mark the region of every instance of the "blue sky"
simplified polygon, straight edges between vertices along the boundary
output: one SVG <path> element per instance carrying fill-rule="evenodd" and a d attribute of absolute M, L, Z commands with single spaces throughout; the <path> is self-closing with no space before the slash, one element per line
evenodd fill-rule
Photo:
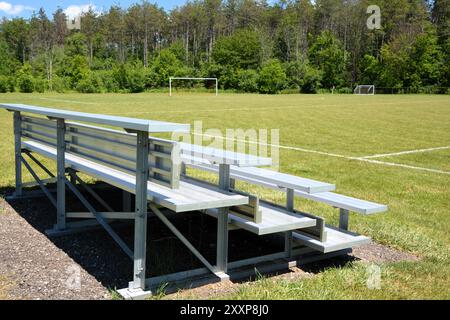
<path fill-rule="evenodd" d="M 49 16 L 59 7 L 60 7 L 70 13 L 75 13 L 90 5 L 94 6 L 96 11 L 107 10 L 111 5 L 116 4 L 122 7 L 127 7 L 134 3 L 142 1 L 138 0 L 42 0 L 38 1 L 28 0 L 0 0 L 0 17 L 5 17 L 9 18 L 18 17 L 22 17 L 29 18 L 33 11 L 38 11 L 40 7 L 43 7 Z M 183 4 L 187 0 L 150 0 L 149 2 L 154 3 L 154 2 L 168 10 L 169 10 L 178 5 Z"/>

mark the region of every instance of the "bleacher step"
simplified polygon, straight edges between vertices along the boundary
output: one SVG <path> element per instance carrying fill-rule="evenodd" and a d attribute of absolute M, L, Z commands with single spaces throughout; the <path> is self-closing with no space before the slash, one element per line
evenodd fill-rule
<path fill-rule="evenodd" d="M 324 242 L 311 238 L 306 235 L 294 232 L 293 235 L 294 243 L 296 243 L 307 246 L 315 250 L 317 250 L 323 253 L 328 253 L 351 248 L 368 243 L 372 240 L 368 237 L 364 236 L 348 231 L 329 226 L 325 226 L 325 230 L 327 233 L 327 240 Z"/>
<path fill-rule="evenodd" d="M 292 213 L 275 206 L 265 203 L 260 203 L 260 208 L 262 211 L 262 221 L 258 223 L 244 217 L 230 213 L 229 216 L 230 224 L 256 234 L 259 235 L 263 235 L 276 233 L 316 226 L 316 220 L 296 213 Z M 206 211 L 207 214 L 214 217 L 217 217 L 218 211 L 217 209 L 211 209 Z"/>

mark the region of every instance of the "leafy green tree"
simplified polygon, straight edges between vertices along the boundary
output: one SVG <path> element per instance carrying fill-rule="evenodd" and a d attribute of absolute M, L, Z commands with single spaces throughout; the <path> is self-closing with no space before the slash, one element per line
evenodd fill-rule
<path fill-rule="evenodd" d="M 415 41 L 410 52 L 410 76 L 409 74 L 410 81 L 409 86 L 416 87 L 439 85 L 443 63 L 443 55 L 438 44 L 438 39 L 433 30 L 418 36 Z"/>
<path fill-rule="evenodd" d="M 81 79 L 77 82 L 76 90 L 79 92 L 84 93 L 100 93 L 102 90 L 102 86 L 101 79 L 93 72 L 91 71 L 84 73 Z"/>
<path fill-rule="evenodd" d="M 68 88 L 69 90 L 69 86 L 67 78 L 60 77 L 56 75 L 56 76 L 53 77 L 52 82 L 52 89 L 57 92 L 60 93 L 65 93 Z"/>
<path fill-rule="evenodd" d="M 57 72 L 60 77 L 66 77 L 69 79 L 70 87 L 72 88 L 76 88 L 79 82 L 89 71 L 88 61 L 86 56 L 77 55 L 72 57 L 66 56 L 63 63 L 62 67 Z"/>
<path fill-rule="evenodd" d="M 256 69 L 260 66 L 261 60 L 261 45 L 257 31 L 247 30 L 240 30 L 230 36 L 219 38 L 214 47 L 212 54 L 213 59 L 215 63 L 226 66 L 230 66 L 236 69 Z"/>
<path fill-rule="evenodd" d="M 437 42 L 437 38 L 433 31 L 430 31 L 417 36 L 412 44 L 409 38 L 405 35 L 401 35 L 382 47 L 381 52 L 381 68 L 380 77 L 382 86 L 391 87 L 412 87 L 416 88 L 433 85 L 439 85 L 444 62 L 444 57 Z"/>
<path fill-rule="evenodd" d="M 168 85 L 169 77 L 179 75 L 179 71 L 183 64 L 178 60 L 176 56 L 172 51 L 166 49 L 161 51 L 160 55 L 153 61 L 149 78 L 150 86 L 155 87 L 160 87 Z"/>
<path fill-rule="evenodd" d="M 73 89 L 76 89 L 80 80 L 89 72 L 89 68 L 88 59 L 87 55 L 88 51 L 86 44 L 86 38 L 83 34 L 79 33 L 75 33 L 70 36 L 66 38 L 64 50 L 64 55 L 61 62 L 56 69 L 56 73 L 60 78 L 64 78 L 68 80 L 68 86 Z"/>
<path fill-rule="evenodd" d="M 114 92 L 112 93 L 120 92 L 120 87 L 115 77 L 115 70 L 94 70 L 95 74 L 99 77 L 100 80 L 103 85 L 104 90 L 107 92 Z"/>
<path fill-rule="evenodd" d="M 236 75 L 238 88 L 240 91 L 253 93 L 258 91 L 258 74 L 255 70 L 249 69 L 247 70 L 239 70 Z"/>
<path fill-rule="evenodd" d="M 34 78 L 33 83 L 34 81 L 34 90 L 37 92 L 42 93 L 46 91 L 48 87 L 48 82 L 46 79 L 38 78 Z"/>
<path fill-rule="evenodd" d="M 377 85 L 379 84 L 380 72 L 380 64 L 377 58 L 371 55 L 367 54 L 362 59 L 360 68 L 361 72 L 360 80 L 360 84 L 370 84 Z"/>
<path fill-rule="evenodd" d="M 392 41 L 388 44 L 383 45 L 381 49 L 381 61 L 380 82 L 381 86 L 386 87 L 400 88 L 406 86 L 405 81 L 407 77 L 409 66 L 409 59 L 407 50 L 403 49 L 404 45 L 402 43 L 408 40 L 404 37 L 398 37 Z"/>
<path fill-rule="evenodd" d="M 322 83 L 324 87 L 331 88 L 334 86 L 339 87 L 343 86 L 348 82 L 347 63 L 348 65 L 349 56 L 348 52 L 344 49 L 340 41 L 329 31 L 323 31 L 316 39 L 311 46 L 309 50 L 309 58 L 312 64 L 323 72 Z"/>
<path fill-rule="evenodd" d="M 128 70 L 127 79 L 127 88 L 129 92 L 134 93 L 143 92 L 145 89 L 145 83 L 146 77 L 144 72 L 143 71 L 143 65 L 141 68 L 137 67 L 131 68 Z"/>
<path fill-rule="evenodd" d="M 114 82 L 117 83 L 118 88 L 121 90 L 133 93 L 141 92 L 145 90 L 146 80 L 146 75 L 144 71 L 143 65 L 140 63 L 131 63 L 127 64 L 121 64 L 113 69 L 113 74 Z M 111 88 L 111 83 L 107 85 Z"/>
<path fill-rule="evenodd" d="M 262 67 L 259 73 L 258 82 L 258 89 L 260 93 L 274 94 L 278 92 L 284 88 L 286 84 L 286 74 L 284 70 L 280 61 L 276 59 L 273 59 L 266 62 Z"/>
<path fill-rule="evenodd" d="M 86 56 L 88 52 L 88 49 L 86 43 L 86 38 L 84 34 L 78 32 L 73 34 L 66 39 L 64 50 L 66 55 L 71 57 L 78 56 Z"/>
<path fill-rule="evenodd" d="M 30 25 L 28 21 L 23 18 L 15 18 L 17 19 L 8 20 L 4 19 L 1 23 L 1 30 L 5 41 L 15 57 L 16 60 L 22 63 L 26 63 L 30 49 Z"/>
<path fill-rule="evenodd" d="M 291 88 L 297 88 L 300 92 L 305 93 L 316 93 L 319 88 L 320 88 L 322 76 L 322 72 L 307 63 L 303 63 L 299 61 L 295 62 L 287 63 L 286 70 L 288 85 Z"/>
<path fill-rule="evenodd" d="M 18 85 L 20 92 L 25 93 L 31 93 L 35 90 L 34 86 L 35 80 L 32 74 L 32 69 L 30 64 L 28 63 L 27 63 L 19 70 L 18 75 Z"/>
<path fill-rule="evenodd" d="M 237 70 L 230 66 L 226 65 L 222 65 L 215 63 L 207 63 L 202 63 L 201 70 L 201 75 L 204 77 L 214 77 L 219 79 L 219 86 L 224 89 L 233 89 L 237 87 Z"/>
<path fill-rule="evenodd" d="M 0 38 L 0 75 L 9 75 L 14 74 L 16 70 L 20 68 L 20 64 L 10 52 L 10 48 L 9 48 L 7 43 Z"/>
<path fill-rule="evenodd" d="M 6 76 L 0 76 L 0 93 L 5 93 L 9 91 L 8 84 L 8 80 Z"/>

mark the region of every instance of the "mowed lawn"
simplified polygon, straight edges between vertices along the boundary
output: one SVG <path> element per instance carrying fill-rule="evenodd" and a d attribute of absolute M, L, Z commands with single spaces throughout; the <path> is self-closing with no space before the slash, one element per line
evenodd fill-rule
<path fill-rule="evenodd" d="M 280 129 L 280 169 L 284 172 L 337 184 L 337 192 L 389 205 L 389 213 L 370 216 L 350 215 L 350 229 L 372 237 L 375 241 L 420 256 L 420 261 L 381 264 L 381 289 L 367 289 L 366 267 L 360 263 L 330 268 L 312 278 L 287 282 L 264 279 L 242 286 L 238 292 L 218 298 L 323 299 L 379 298 L 383 299 L 450 298 L 450 142 L 450 95 L 385 95 L 365 96 L 343 95 L 261 95 L 220 94 L 217 98 L 211 94 L 176 93 L 172 98 L 165 94 L 150 93 L 136 94 L 12 94 L 0 94 L 0 102 L 20 103 L 82 111 L 186 123 L 202 120 L 204 130 L 212 129 Z M 11 190 L 14 182 L 12 115 L 2 110 L 0 114 L 0 159 L 2 166 L 0 173 L 0 189 Z M 296 208 L 311 211 L 325 217 L 329 223 L 337 223 L 338 217 L 336 210 L 304 200 L 297 200 Z M 282 194 L 257 188 L 252 191 L 279 202 L 283 201 Z M 370 159 L 376 161 L 369 162 L 360 158 L 381 155 Z M 405 151 L 415 151 L 397 155 Z M 434 150 L 416 150 L 438 148 Z"/>

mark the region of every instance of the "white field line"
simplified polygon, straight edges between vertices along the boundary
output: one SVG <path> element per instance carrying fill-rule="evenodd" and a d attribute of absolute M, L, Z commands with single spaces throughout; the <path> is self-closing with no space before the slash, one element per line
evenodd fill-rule
<path fill-rule="evenodd" d="M 193 132 L 192 134 L 197 135 L 228 140 L 231 140 L 240 142 L 256 144 L 284 149 L 316 154 L 324 155 L 332 157 L 341 158 L 369 163 L 389 166 L 393 166 L 416 170 L 450 175 L 450 172 L 434 169 L 414 166 L 396 163 L 382 161 L 369 159 L 358 157 L 354 157 L 332 153 L 303 148 L 290 146 L 276 145 L 272 144 L 253 141 L 249 141 L 240 139 L 234 139 L 226 137 L 210 135 L 206 134 L 201 134 Z"/>
<path fill-rule="evenodd" d="M 304 107 L 300 105 L 296 106 L 288 105 L 289 106 L 272 107 L 250 108 L 227 108 L 205 109 L 197 109 L 175 110 L 162 110 L 144 111 L 128 112 L 106 113 L 109 115 L 132 115 L 145 114 L 168 113 L 180 113 L 203 112 L 210 112 L 233 111 L 243 111 L 276 110 L 291 109 L 295 109 Z M 435 102 L 433 101 L 417 101 L 415 102 L 395 102 L 377 103 L 374 105 L 394 105 L 403 104 L 422 103 Z M 324 105 L 308 105 L 305 107 L 331 107 L 342 106 L 339 104 L 328 104 Z M 365 106 L 368 104 L 362 103 L 360 104 L 352 104 L 352 106 Z"/>
<path fill-rule="evenodd" d="M 366 162 L 374 164 L 377 164 L 389 166 L 393 166 L 411 169 L 415 170 L 424 171 L 435 173 L 444 174 L 450 175 L 450 172 L 445 171 L 441 170 L 414 166 L 403 164 L 388 162 L 376 160 L 360 158 L 351 158 L 349 159 L 356 160 Z"/>
<path fill-rule="evenodd" d="M 216 138 L 228 140 L 231 140 L 239 142 L 255 144 L 267 146 L 272 147 L 276 147 L 281 149 L 285 149 L 299 151 L 307 153 L 312 153 L 342 158 L 349 158 L 347 157 L 348 156 L 331 153 L 320 151 L 309 149 L 297 147 L 279 145 L 275 145 L 273 144 L 254 141 L 249 141 L 241 139 L 234 139 L 226 137 L 210 135 L 208 134 L 201 134 L 194 132 L 191 134 L 195 135 L 204 136 L 212 138 Z"/>
<path fill-rule="evenodd" d="M 97 105 L 100 103 L 92 102 L 87 102 L 72 100 L 68 100 L 52 98 L 47 98 L 41 97 L 38 99 L 44 100 L 60 102 L 74 103 L 77 104 L 95 105 Z"/>
<path fill-rule="evenodd" d="M 441 146 L 443 147 L 438 147 L 423 149 L 410 150 L 393 153 L 379 154 L 372 155 L 368 156 L 358 157 L 361 159 L 368 159 L 386 157 L 392 156 L 396 156 L 408 154 L 421 153 L 440 150 L 450 149 L 450 146 Z"/>

